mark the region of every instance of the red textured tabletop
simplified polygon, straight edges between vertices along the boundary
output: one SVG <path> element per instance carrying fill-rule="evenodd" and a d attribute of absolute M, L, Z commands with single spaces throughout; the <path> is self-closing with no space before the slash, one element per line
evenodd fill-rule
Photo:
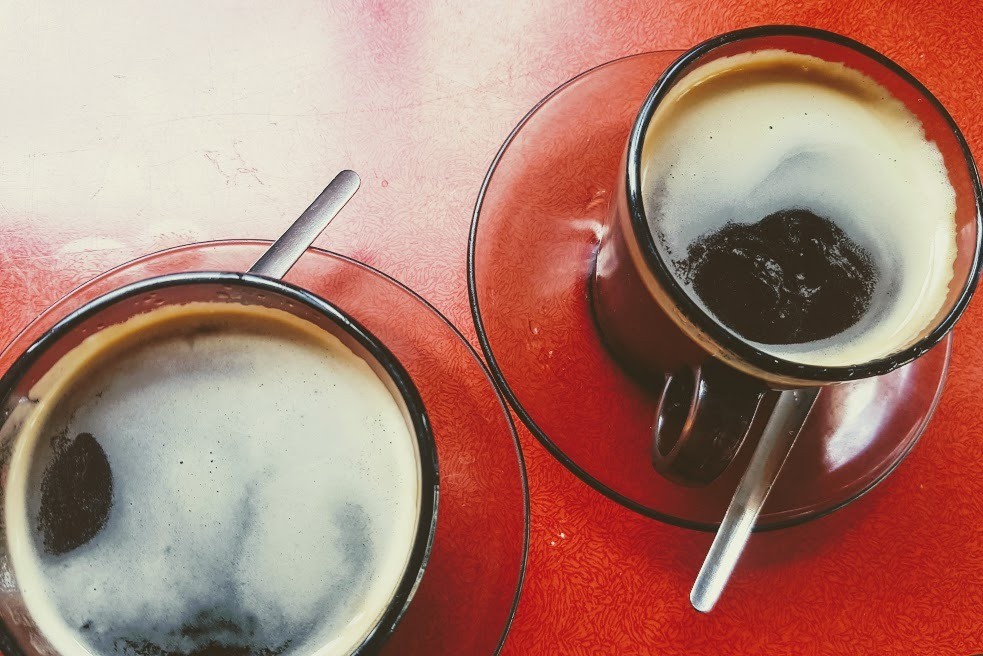
<path fill-rule="evenodd" d="M 751 2 L 531 0 L 523 3 L 427 2 L 273 2 L 68 3 L 3 0 L 0 7 L 0 341 L 6 343 L 42 309 L 86 278 L 141 254 L 192 241 L 239 237 L 274 238 L 307 204 L 336 170 L 350 166 L 363 176 L 363 189 L 317 244 L 370 263 L 420 292 L 477 344 L 466 293 L 466 246 L 472 211 L 481 181 L 502 140 L 533 104 L 566 79 L 601 62 L 643 51 L 686 48 L 715 33 L 762 23 L 797 23 L 830 29 L 865 42 L 901 63 L 933 91 L 960 124 L 977 158 L 983 157 L 983 112 L 978 101 L 983 73 L 983 18 L 975 1 Z M 531 545 L 524 591 L 504 654 L 970 654 L 983 651 L 983 415 L 978 391 L 983 381 L 983 301 L 977 298 L 957 328 L 950 379 L 935 419 L 914 452 L 884 484 L 842 511 L 803 526 L 755 536 L 722 602 L 709 617 L 689 608 L 687 593 L 712 537 L 643 518 L 600 495 L 566 470 L 520 427 L 531 492 Z"/>

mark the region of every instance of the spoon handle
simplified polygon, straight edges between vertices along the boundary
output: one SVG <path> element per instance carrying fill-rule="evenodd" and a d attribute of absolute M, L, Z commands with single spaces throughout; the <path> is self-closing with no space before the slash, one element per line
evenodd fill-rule
<path fill-rule="evenodd" d="M 359 176 L 352 170 L 343 170 L 334 178 L 314 201 L 303 213 L 270 247 L 248 271 L 251 273 L 279 279 L 283 277 L 356 192 L 360 184 Z"/>
<path fill-rule="evenodd" d="M 746 471 L 737 488 L 691 591 L 690 600 L 694 608 L 701 612 L 709 612 L 719 599 L 749 538 L 757 518 L 778 475 L 819 393 L 819 387 L 783 391 L 766 425 Z"/>

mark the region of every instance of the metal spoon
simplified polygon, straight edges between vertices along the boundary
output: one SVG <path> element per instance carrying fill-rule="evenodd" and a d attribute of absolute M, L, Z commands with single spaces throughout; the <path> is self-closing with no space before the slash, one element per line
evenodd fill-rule
<path fill-rule="evenodd" d="M 249 273 L 280 279 L 284 276 L 319 235 L 353 196 L 360 186 L 360 177 L 352 170 L 343 170 L 334 178 L 314 201 L 270 247 L 250 269 Z"/>
<path fill-rule="evenodd" d="M 819 387 L 782 391 L 746 470 L 737 488 L 691 591 L 690 600 L 694 608 L 701 612 L 709 612 L 718 601 L 750 536 L 755 523 L 779 473 L 819 393 Z"/>

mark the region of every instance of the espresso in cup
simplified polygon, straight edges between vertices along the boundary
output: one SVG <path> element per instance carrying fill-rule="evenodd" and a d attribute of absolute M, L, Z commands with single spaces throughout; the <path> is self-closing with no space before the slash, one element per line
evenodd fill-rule
<path fill-rule="evenodd" d="M 24 602 L 39 631 L 61 655 L 272 655 L 349 654 L 376 627 L 406 573 L 420 521 L 421 458 L 416 438 L 392 392 L 367 363 L 332 334 L 283 310 L 231 303 L 196 302 L 153 310 L 97 332 L 58 360 L 31 389 L 29 397 L 8 420 L 20 432 L 9 461 L 4 512 L 10 560 Z"/>
<path fill-rule="evenodd" d="M 647 129 L 642 152 L 642 198 L 653 242 L 677 281 L 703 311 L 745 341 L 769 355 L 809 365 L 842 366 L 895 354 L 912 342 L 935 320 L 948 296 L 956 252 L 956 199 L 939 147 L 927 138 L 918 117 L 876 82 L 855 69 L 810 55 L 779 50 L 761 50 L 717 59 L 683 76 L 662 100 Z"/>

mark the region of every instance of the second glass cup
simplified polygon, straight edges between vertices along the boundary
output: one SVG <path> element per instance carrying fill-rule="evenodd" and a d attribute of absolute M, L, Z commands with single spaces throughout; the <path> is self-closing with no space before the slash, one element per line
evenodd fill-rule
<path fill-rule="evenodd" d="M 605 342 L 622 364 L 646 383 L 663 389 L 653 448 L 653 462 L 664 475 L 685 484 L 704 484 L 714 479 L 728 464 L 743 440 L 766 391 L 809 388 L 885 374 L 924 354 L 949 332 L 969 302 L 980 273 L 980 188 L 976 169 L 965 140 L 947 111 L 921 84 L 899 66 L 866 46 L 837 35 L 805 28 L 775 26 L 748 29 L 719 36 L 689 51 L 668 69 L 648 95 L 631 132 L 612 209 L 612 220 L 600 248 L 593 284 L 593 308 Z M 653 235 L 651 214 L 658 200 L 647 203 L 643 175 L 647 152 L 646 141 L 667 105 L 679 101 L 678 84 L 691 85 L 694 77 L 737 58 L 778 51 L 857 71 L 900 102 L 921 122 L 926 140 L 937 146 L 956 200 L 954 214 L 930 219 L 953 224 L 955 252 L 944 300 L 922 328 L 887 353 L 830 365 L 781 357 L 728 327 L 680 279 L 675 262 Z M 721 131 L 750 129 L 741 125 L 722 126 Z M 777 204 L 769 212 L 791 209 Z M 819 187 L 827 195 L 839 190 Z"/>
<path fill-rule="evenodd" d="M 769 26 L 723 34 L 688 51 L 664 73 L 646 98 L 630 134 L 592 284 L 593 313 L 606 344 L 623 366 L 659 392 L 651 452 L 653 466 L 668 479 L 687 485 L 709 484 L 730 464 L 753 426 L 768 420 L 690 598 L 697 610 L 709 611 L 721 593 L 772 486 L 823 386 L 883 375 L 923 355 L 949 333 L 968 304 L 980 276 L 981 188 L 970 150 L 953 119 L 925 87 L 897 64 L 862 44 L 828 32 L 801 27 Z M 769 390 L 781 393 L 767 417 L 763 400 Z"/>

